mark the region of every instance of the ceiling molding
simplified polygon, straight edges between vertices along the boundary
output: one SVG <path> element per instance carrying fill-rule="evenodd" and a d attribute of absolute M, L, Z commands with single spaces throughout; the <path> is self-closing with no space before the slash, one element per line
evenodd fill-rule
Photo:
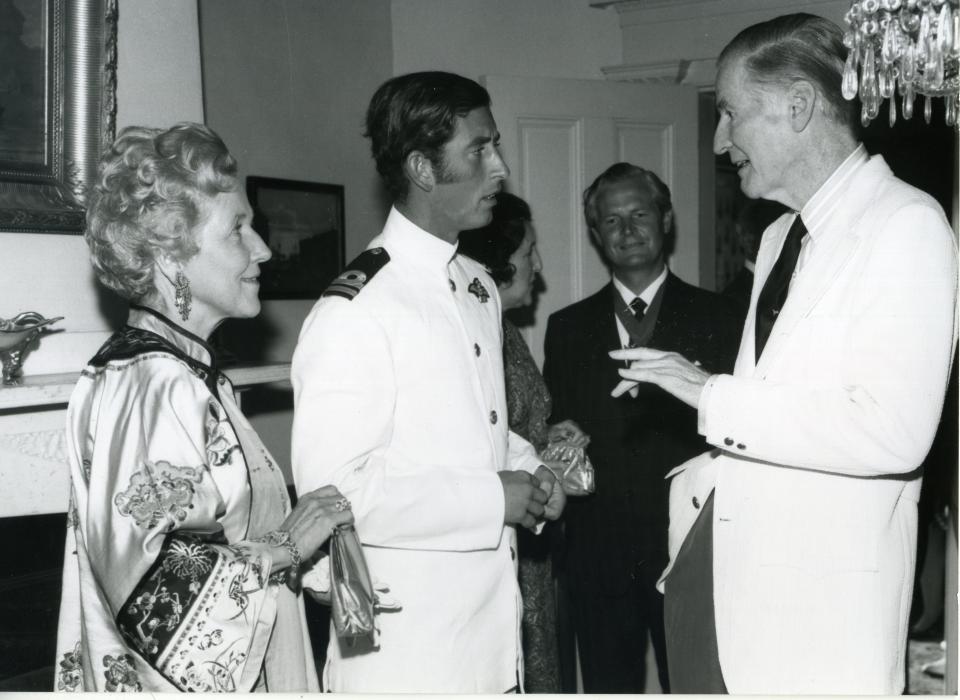
<path fill-rule="evenodd" d="M 682 60 L 644 64 L 638 63 L 604 67 L 600 69 L 606 79 L 629 82 L 693 85 L 705 89 L 713 89 L 716 77 L 716 58 Z"/>
<path fill-rule="evenodd" d="M 628 26 L 640 23 L 659 22 L 671 22 L 689 20 L 701 20 L 711 17 L 758 12 L 778 14 L 785 12 L 807 11 L 817 14 L 823 14 L 823 10 L 835 10 L 849 7 L 849 0 L 590 0 L 590 6 L 605 9 L 613 6 L 620 15 L 621 26 Z"/>

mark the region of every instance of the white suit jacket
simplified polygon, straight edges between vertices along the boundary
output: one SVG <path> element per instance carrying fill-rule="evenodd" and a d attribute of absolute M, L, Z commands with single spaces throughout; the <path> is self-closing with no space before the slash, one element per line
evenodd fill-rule
<path fill-rule="evenodd" d="M 760 248 L 751 305 L 734 374 L 718 376 L 700 406 L 701 425 L 709 443 L 720 448 L 689 461 L 672 472 L 670 547 L 673 557 L 714 485 L 714 590 L 719 657 L 730 693 L 900 693 L 904 682 L 904 657 L 916 551 L 917 503 L 921 479 L 918 468 L 932 443 L 942 406 L 956 337 L 957 252 L 954 236 L 940 208 L 930 197 L 895 178 L 881 157 L 875 156 L 858 170 L 819 230 L 813 249 L 795 279 L 759 364 L 755 364 L 755 302 L 786 237 L 794 215 L 785 215 L 766 231 Z"/>
<path fill-rule="evenodd" d="M 384 248 L 391 258 L 351 300 L 335 296 L 321 297 L 305 322 L 293 360 L 292 376 L 295 400 L 292 462 L 299 494 L 332 482 L 352 501 L 357 527 L 373 577 L 387 583 L 403 610 L 378 614 L 379 648 L 347 648 L 331 640 L 324 687 L 335 692 L 375 693 L 389 692 L 501 693 L 517 685 L 523 659 L 519 643 L 521 606 L 516 576 L 515 529 L 504 526 L 504 494 L 497 471 L 511 469 L 534 471 L 541 464 L 530 444 L 508 431 L 502 362 L 501 311 L 495 284 L 481 266 L 392 210 L 382 232 L 369 246 Z"/>

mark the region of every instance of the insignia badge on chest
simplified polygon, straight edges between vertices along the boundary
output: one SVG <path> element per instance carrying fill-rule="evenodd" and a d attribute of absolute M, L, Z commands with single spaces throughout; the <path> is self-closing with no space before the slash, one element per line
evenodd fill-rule
<path fill-rule="evenodd" d="M 347 266 L 345 271 L 332 281 L 323 293 L 322 297 L 333 296 L 340 296 L 351 301 L 375 275 L 381 269 L 389 262 L 390 257 L 385 249 L 379 247 L 365 250 Z"/>
<path fill-rule="evenodd" d="M 474 278 L 468 287 L 468 292 L 476 296 L 481 303 L 486 303 L 489 298 L 489 294 L 478 278 Z"/>

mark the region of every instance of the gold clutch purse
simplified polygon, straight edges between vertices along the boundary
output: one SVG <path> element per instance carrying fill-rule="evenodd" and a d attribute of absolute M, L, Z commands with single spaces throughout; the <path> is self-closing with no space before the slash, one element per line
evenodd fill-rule
<path fill-rule="evenodd" d="M 335 529 L 330 542 L 330 573 L 332 617 L 337 637 L 348 638 L 365 636 L 374 632 L 374 614 L 375 594 L 361 544 L 353 525 L 345 525 Z"/>

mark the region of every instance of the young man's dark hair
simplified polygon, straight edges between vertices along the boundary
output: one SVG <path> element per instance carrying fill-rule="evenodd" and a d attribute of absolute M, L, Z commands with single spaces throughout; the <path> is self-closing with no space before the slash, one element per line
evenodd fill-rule
<path fill-rule="evenodd" d="M 490 97 L 487 90 L 474 81 L 451 73 L 433 71 L 412 73 L 395 77 L 382 84 L 372 98 L 366 116 L 366 136 L 371 139 L 371 147 L 378 171 L 395 202 L 405 202 L 409 184 L 403 170 L 404 159 L 413 151 L 419 151 L 442 173 L 444 168 L 442 153 L 443 146 L 450 140 L 456 130 L 456 120 L 476 109 L 490 106 Z"/>

